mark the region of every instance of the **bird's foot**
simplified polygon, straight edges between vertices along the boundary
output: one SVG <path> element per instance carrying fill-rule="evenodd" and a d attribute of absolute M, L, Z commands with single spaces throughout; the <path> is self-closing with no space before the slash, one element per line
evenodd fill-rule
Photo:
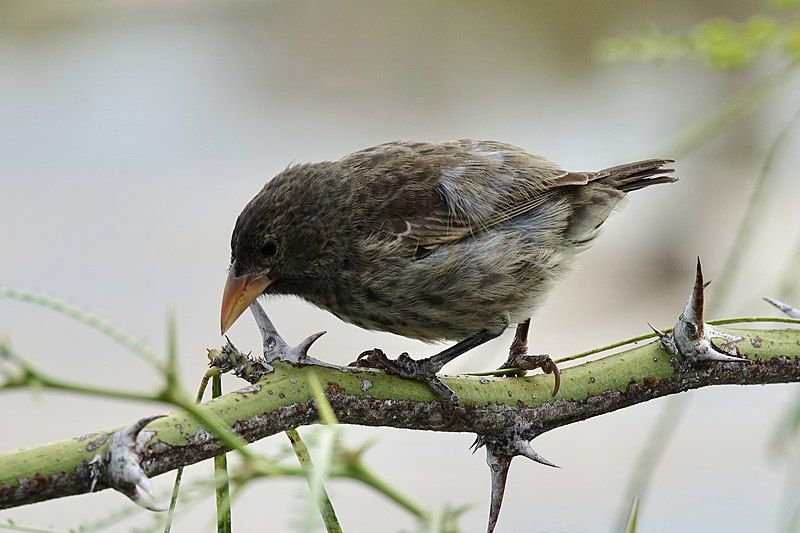
<path fill-rule="evenodd" d="M 411 358 L 406 352 L 402 353 L 395 359 L 391 359 L 381 350 L 377 348 L 361 353 L 349 366 L 376 369 L 384 371 L 389 374 L 403 378 L 421 381 L 427 384 L 432 391 L 444 399 L 446 408 L 449 412 L 448 420 L 442 428 L 451 427 L 464 412 L 459 405 L 459 399 L 456 393 L 444 384 L 436 374 L 441 368 L 430 358 L 416 360 Z"/>
<path fill-rule="evenodd" d="M 750 362 L 745 358 L 739 357 L 739 353 L 734 343 L 740 341 L 741 337 L 719 330 L 704 322 L 704 291 L 710 282 L 704 282 L 701 264 L 699 257 L 697 261 L 695 283 L 691 294 L 682 313 L 679 317 L 672 332 L 668 334 L 659 331 L 651 327 L 659 337 L 662 348 L 675 355 L 681 355 L 692 361 L 738 362 Z M 720 346 L 714 343 L 713 339 L 719 339 L 723 341 Z"/>
<path fill-rule="evenodd" d="M 554 397 L 559 390 L 561 381 L 560 372 L 557 366 L 550 356 L 545 354 L 539 355 L 530 355 L 523 353 L 518 353 L 512 349 L 507 360 L 499 369 L 519 369 L 512 375 L 519 377 L 524 376 L 528 370 L 540 369 L 549 374 L 554 374 L 554 386 L 552 394 Z"/>

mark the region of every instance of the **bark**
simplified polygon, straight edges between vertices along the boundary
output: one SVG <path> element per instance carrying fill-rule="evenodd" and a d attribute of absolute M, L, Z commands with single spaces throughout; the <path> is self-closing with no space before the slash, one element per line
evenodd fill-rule
<path fill-rule="evenodd" d="M 509 432 L 528 440 L 546 431 L 667 395 L 710 385 L 800 382 L 800 330 L 730 330 L 744 338 L 734 344 L 742 356 L 750 359 L 749 363 L 694 363 L 672 356 L 655 343 L 629 349 L 618 354 L 563 369 L 561 388 L 555 399 L 550 397 L 553 376 L 537 375 L 522 378 L 443 376 L 443 382 L 458 394 L 466 414 L 446 428 L 451 412 L 422 384 L 368 370 L 293 366 L 276 362 L 274 371 L 256 383 L 201 405 L 250 442 L 303 425 L 317 423 L 317 413 L 308 380 L 309 372 L 316 373 L 340 423 L 451 432 L 467 432 L 498 439 Z M 115 428 L 45 445 L 0 454 L 0 509 L 90 492 L 93 457 L 105 455 Z M 200 427 L 185 413 L 177 412 L 151 422 L 139 436 L 138 446 L 144 472 L 151 477 L 216 456 L 227 449 L 212 433 Z M 94 490 L 109 487 L 101 476 Z"/>

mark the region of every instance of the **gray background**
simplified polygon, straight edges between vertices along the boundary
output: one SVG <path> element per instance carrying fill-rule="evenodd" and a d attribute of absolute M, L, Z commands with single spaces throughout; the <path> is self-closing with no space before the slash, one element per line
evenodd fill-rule
<path fill-rule="evenodd" d="M 142 2 L 36 2 L 3 0 L 0 9 L 0 284 L 43 291 L 91 309 L 163 350 L 166 310 L 173 308 L 178 318 L 181 375 L 190 390 L 205 370 L 205 348 L 218 345 L 219 300 L 229 257 L 229 237 L 236 215 L 263 182 L 290 163 L 329 159 L 391 139 L 497 139 L 523 146 L 574 170 L 593 170 L 645 156 L 671 156 L 659 149 L 735 90 L 743 89 L 775 66 L 767 63 L 739 73 L 714 72 L 688 60 L 666 65 L 600 64 L 594 52 L 597 40 L 656 21 L 667 30 L 681 30 L 718 13 L 743 18 L 760 7 L 752 2 L 361 2 L 190 2 L 157 0 Z M 798 104 L 796 81 L 758 113 L 679 161 L 680 183 L 640 192 L 605 225 L 605 233 L 560 285 L 533 323 L 533 350 L 560 356 L 644 332 L 647 322 L 669 326 L 682 307 L 692 281 L 695 255 L 702 255 L 710 280 L 719 272 L 766 148 Z M 771 458 L 767 440 L 794 391 L 788 385 L 750 388 L 721 387 L 693 392 L 692 407 L 669 448 L 641 514 L 642 530 L 772 530 L 779 526 L 786 464 Z M 664 401 L 655 401 L 543 435 L 534 442 L 538 451 L 564 467 L 557 471 L 519 460 L 512 471 L 500 524 L 503 531 L 601 531 L 611 529 L 635 460 Z M 367 462 L 406 493 L 431 507 L 474 503 L 461 522 L 465 531 L 483 531 L 488 502 L 488 472 L 481 454 L 466 453 L 473 436 L 345 427 L 345 441 L 354 445 L 377 436 Z M 9 336 L 17 351 L 56 375 L 108 386 L 152 389 L 158 375 L 120 348 L 85 327 L 30 305 L 1 301 L 0 334 Z M 0 450 L 30 446 L 132 421 L 164 407 L 59 394 L 3 393 Z M 776 292 L 776 281 L 797 233 L 798 143 L 794 141 L 767 196 L 772 210 L 757 228 L 757 245 L 750 251 L 726 315 L 771 313 L 758 297 Z M 362 331 L 300 301 L 286 298 L 266 303 L 283 336 L 294 342 L 314 331 L 329 330 L 313 354 L 344 364 L 364 349 L 379 346 L 389 353 L 431 354 L 439 348 L 387 334 Z M 234 506 L 235 529 L 281 531 L 297 526 L 306 506 L 303 480 L 265 480 L 254 483 Z M 413 530 L 415 521 L 381 497 L 352 482 L 329 481 L 330 492 L 346 531 Z M 27 525 L 73 527 L 130 505 L 122 496 L 108 491 L 0 512 Z M 453 362 L 448 371 L 487 370 L 503 361 L 511 333 Z M 195 511 L 178 519 L 175 531 L 212 530 L 214 509 L 210 497 Z M 242 349 L 260 346 L 256 329 L 248 318 L 232 328 L 231 337 Z M 286 444 L 280 434 L 253 446 L 268 455 Z M 116 529 L 152 523 L 144 510 Z M 189 469 L 192 480 L 209 474 L 210 463 Z M 157 478 L 157 487 L 167 489 L 172 475 Z"/>

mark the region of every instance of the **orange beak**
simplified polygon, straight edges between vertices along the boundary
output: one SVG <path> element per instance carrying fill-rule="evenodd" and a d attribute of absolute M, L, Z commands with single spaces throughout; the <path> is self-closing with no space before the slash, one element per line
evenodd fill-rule
<path fill-rule="evenodd" d="M 227 278 L 222 298 L 221 313 L 221 333 L 224 334 L 250 305 L 274 280 L 267 275 L 253 275 L 249 274 L 240 276 L 235 275 L 234 265 L 232 265 Z"/>

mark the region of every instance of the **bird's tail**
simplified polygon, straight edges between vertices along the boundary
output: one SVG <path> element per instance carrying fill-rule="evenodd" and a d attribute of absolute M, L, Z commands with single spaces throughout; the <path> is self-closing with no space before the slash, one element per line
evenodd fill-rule
<path fill-rule="evenodd" d="M 678 177 L 670 174 L 675 170 L 664 166 L 672 164 L 674 160 L 662 159 L 652 159 L 615 166 L 599 171 L 593 181 L 600 180 L 613 186 L 619 190 L 626 193 L 652 185 L 678 181 Z"/>

